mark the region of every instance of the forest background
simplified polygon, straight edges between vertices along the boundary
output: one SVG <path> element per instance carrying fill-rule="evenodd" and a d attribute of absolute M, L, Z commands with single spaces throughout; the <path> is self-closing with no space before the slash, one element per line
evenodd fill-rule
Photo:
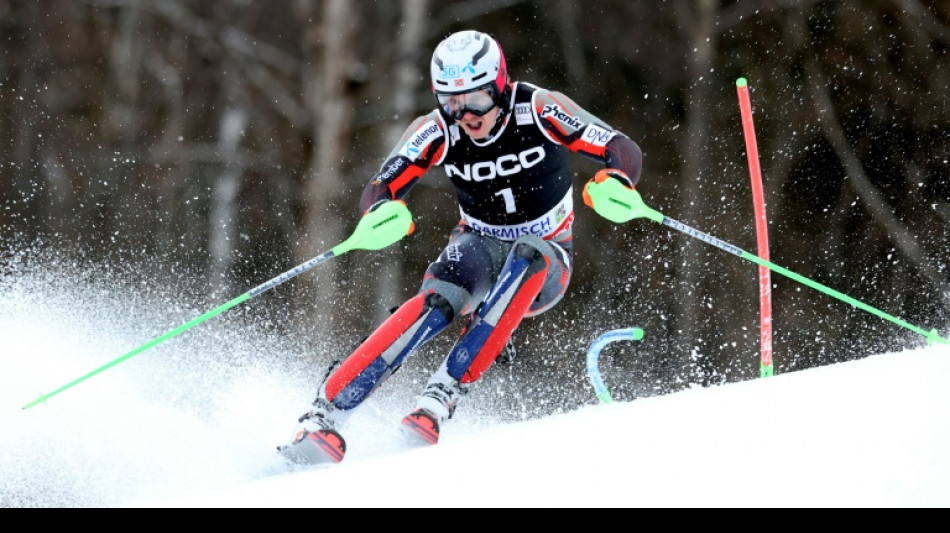
<path fill-rule="evenodd" d="M 561 91 L 638 142 L 645 155 L 640 191 L 649 206 L 755 254 L 757 250 L 750 181 L 735 83 L 740 76 L 749 79 L 766 198 L 772 261 L 908 321 L 946 335 L 950 306 L 950 3 L 936 0 L 596 0 L 580 1 L 282 0 L 0 0 L 0 276 L 15 276 L 20 265 L 65 265 L 139 289 L 145 307 L 156 290 L 178 296 L 187 310 L 205 311 L 336 245 L 356 226 L 360 192 L 413 118 L 434 108 L 428 77 L 430 52 L 443 37 L 460 29 L 480 29 L 500 39 L 513 78 Z M 549 378 L 568 388 L 585 382 L 582 354 L 597 334 L 636 325 L 647 331 L 642 342 L 605 362 L 607 370 L 631 376 L 613 385 L 616 400 L 753 378 L 759 373 L 759 300 L 757 266 L 643 219 L 614 226 L 577 201 L 575 277 L 564 301 L 552 311 L 523 323 L 515 337 L 520 375 Z M 418 288 L 424 268 L 441 250 L 458 214 L 450 184 L 438 169 L 425 176 L 408 198 L 418 231 L 385 251 L 348 253 L 236 310 L 237 316 L 301 343 L 318 361 L 343 357 L 385 316 Z M 922 345 L 923 337 L 773 273 L 775 372 L 781 373 Z M 574 155 L 576 192 L 599 167 Z M 452 333 L 424 348 L 432 362 L 440 359 L 453 339 Z M 180 311 L 154 327 L 161 333 L 195 316 Z"/>

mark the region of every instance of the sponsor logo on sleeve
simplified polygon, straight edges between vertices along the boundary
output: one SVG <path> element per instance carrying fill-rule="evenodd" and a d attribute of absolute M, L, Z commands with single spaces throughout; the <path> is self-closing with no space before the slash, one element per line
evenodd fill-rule
<path fill-rule="evenodd" d="M 394 157 L 387 162 L 374 179 L 372 183 L 375 185 L 380 185 L 381 183 L 391 181 L 408 166 L 404 159 Z"/>
<path fill-rule="evenodd" d="M 590 123 L 586 128 L 582 137 L 583 140 L 595 146 L 602 147 L 606 145 L 615 135 L 615 133 L 606 129 Z"/>
<path fill-rule="evenodd" d="M 583 128 L 585 124 L 579 118 L 564 111 L 557 105 L 551 105 L 549 104 L 544 107 L 540 116 L 543 118 L 551 117 L 565 125 L 574 128 L 575 130 L 579 130 Z"/>
<path fill-rule="evenodd" d="M 409 139 L 404 146 L 400 149 L 399 154 L 404 156 L 412 161 L 416 161 L 422 152 L 435 140 L 443 136 L 442 131 L 435 121 L 430 120 L 421 126 Z"/>

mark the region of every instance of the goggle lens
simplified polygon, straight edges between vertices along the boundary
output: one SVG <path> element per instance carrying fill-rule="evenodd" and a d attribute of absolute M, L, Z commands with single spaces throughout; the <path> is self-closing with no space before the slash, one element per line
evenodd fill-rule
<path fill-rule="evenodd" d="M 438 93 L 436 94 L 439 104 L 444 112 L 455 120 L 460 120 L 466 112 L 472 113 L 474 115 L 480 117 L 485 115 L 495 107 L 495 102 L 489 90 L 485 89 L 481 89 L 470 92 L 458 94 L 448 94 Z"/>

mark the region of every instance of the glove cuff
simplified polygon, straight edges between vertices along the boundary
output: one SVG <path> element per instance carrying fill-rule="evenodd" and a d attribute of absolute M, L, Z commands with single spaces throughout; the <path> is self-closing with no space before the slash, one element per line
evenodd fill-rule
<path fill-rule="evenodd" d="M 611 178 L 615 179 L 621 183 L 625 187 L 634 191 L 634 187 L 629 177 L 622 171 L 618 169 L 608 168 L 599 170 L 588 182 L 588 185 L 592 183 L 600 184 Z M 582 193 L 583 202 L 589 207 L 594 208 L 594 203 L 588 191 L 586 184 Z"/>
<path fill-rule="evenodd" d="M 611 168 L 605 168 L 600 170 L 594 175 L 593 180 L 597 183 L 601 183 L 607 179 L 612 178 L 616 179 L 625 185 L 628 189 L 634 189 L 633 181 L 622 170 Z"/>

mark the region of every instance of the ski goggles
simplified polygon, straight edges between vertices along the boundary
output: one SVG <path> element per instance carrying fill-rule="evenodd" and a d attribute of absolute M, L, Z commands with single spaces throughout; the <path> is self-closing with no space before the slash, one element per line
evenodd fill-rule
<path fill-rule="evenodd" d="M 483 116 L 493 109 L 496 105 L 492 89 L 487 88 L 483 88 L 463 93 L 458 93 L 454 94 L 446 93 L 436 93 L 436 98 L 443 112 L 455 120 L 460 120 L 464 115 L 467 112 L 479 117 Z"/>

